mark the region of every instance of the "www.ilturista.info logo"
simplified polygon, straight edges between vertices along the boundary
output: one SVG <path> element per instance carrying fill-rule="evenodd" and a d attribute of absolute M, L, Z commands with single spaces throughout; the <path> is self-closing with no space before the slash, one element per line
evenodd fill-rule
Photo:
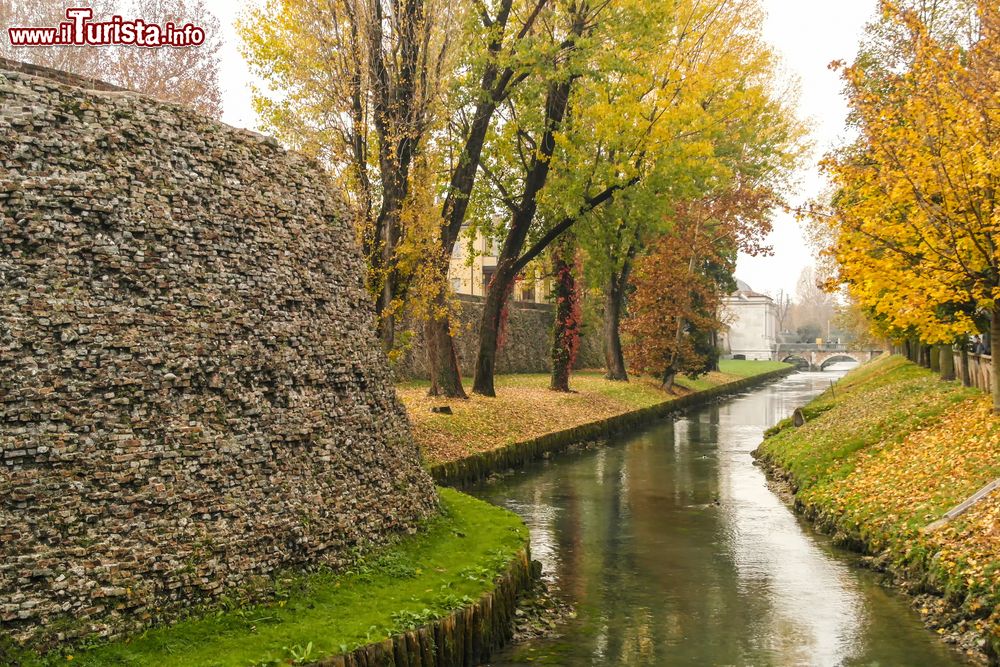
<path fill-rule="evenodd" d="M 92 22 L 92 8 L 68 8 L 65 13 L 67 20 L 56 27 L 9 27 L 8 32 L 11 45 L 15 47 L 50 46 L 94 46 L 125 45 L 151 48 L 200 46 L 205 40 L 204 29 L 189 23 L 179 27 L 172 22 L 161 25 L 147 22 L 141 19 L 125 20 L 117 14 L 105 22 Z"/>

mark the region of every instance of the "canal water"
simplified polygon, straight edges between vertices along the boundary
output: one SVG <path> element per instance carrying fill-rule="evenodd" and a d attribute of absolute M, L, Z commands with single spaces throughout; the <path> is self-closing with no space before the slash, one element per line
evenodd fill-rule
<path fill-rule="evenodd" d="M 491 665 L 753 665 L 843 665 L 920 666 L 965 664 L 923 626 L 904 598 L 884 588 L 876 574 L 857 567 L 856 556 L 834 547 L 795 515 L 768 487 L 750 454 L 762 440 L 762 432 L 830 385 L 841 373 L 798 373 L 777 383 L 692 412 L 674 422 L 666 420 L 600 448 L 561 456 L 471 490 L 476 495 L 519 513 L 531 528 L 533 557 L 541 561 L 551 584 L 575 606 L 576 616 L 561 627 L 555 636 L 516 646 L 494 658 Z"/>

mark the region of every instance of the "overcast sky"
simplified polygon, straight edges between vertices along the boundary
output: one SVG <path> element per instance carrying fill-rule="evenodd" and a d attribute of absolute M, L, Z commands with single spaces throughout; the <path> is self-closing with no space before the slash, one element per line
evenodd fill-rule
<path fill-rule="evenodd" d="M 844 135 L 844 122 L 847 110 L 838 75 L 827 67 L 832 60 L 852 60 L 865 24 L 875 16 L 878 0 L 762 0 L 768 12 L 765 35 L 782 56 L 787 74 L 798 79 L 800 115 L 810 121 L 814 153 L 800 174 L 799 191 L 790 198 L 793 206 L 815 196 L 824 190 L 825 185 L 815 164 L 825 151 L 840 142 Z M 776 294 L 781 288 L 792 294 L 802 269 L 813 262 L 814 250 L 806 243 L 799 225 L 791 216 L 779 212 L 773 222 L 774 230 L 769 240 L 775 254 L 767 257 L 740 257 L 736 275 L 757 291 Z"/>
<path fill-rule="evenodd" d="M 854 54 L 865 23 L 875 15 L 877 0 L 762 0 L 768 14 L 764 34 L 782 56 L 787 76 L 797 79 L 800 92 L 800 114 L 811 122 L 814 153 L 801 173 L 799 190 L 791 198 L 793 206 L 816 195 L 825 187 L 816 169 L 816 162 L 823 152 L 843 138 L 846 109 L 838 76 L 826 68 L 830 62 L 837 59 L 850 60 Z M 813 250 L 808 246 L 796 221 L 786 214 L 778 214 L 774 222 L 774 231 L 769 240 L 775 251 L 772 256 L 755 258 L 740 256 L 737 275 L 755 290 L 775 294 L 780 288 L 792 293 L 802 268 L 813 262 Z M 250 100 L 251 77 L 241 57 L 233 23 L 253 3 L 244 1 L 220 1 L 209 3 L 222 24 L 225 35 L 222 76 L 225 106 L 224 120 L 232 125 L 256 129 L 256 119 Z"/>

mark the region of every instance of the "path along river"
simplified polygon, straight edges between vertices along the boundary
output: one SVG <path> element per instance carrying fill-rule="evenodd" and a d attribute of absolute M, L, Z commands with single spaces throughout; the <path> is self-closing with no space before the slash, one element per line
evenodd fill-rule
<path fill-rule="evenodd" d="M 903 597 L 884 588 L 876 574 L 857 567 L 856 556 L 834 547 L 802 521 L 771 491 L 749 453 L 761 442 L 763 431 L 830 385 L 841 373 L 799 373 L 777 383 L 691 412 L 674 422 L 666 420 L 598 449 L 560 456 L 471 491 L 478 496 L 517 511 L 531 527 L 533 556 L 542 562 L 547 577 L 576 608 L 577 617 L 561 627 L 556 636 L 517 646 L 493 660 L 492 665 L 799 665 L 855 665 L 906 666 L 958 665 L 965 664 L 925 628 Z"/>

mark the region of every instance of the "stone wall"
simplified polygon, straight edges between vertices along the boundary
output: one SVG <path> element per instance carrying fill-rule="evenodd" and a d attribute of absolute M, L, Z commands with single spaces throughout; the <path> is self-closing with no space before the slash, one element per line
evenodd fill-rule
<path fill-rule="evenodd" d="M 509 310 L 505 344 L 499 350 L 497 361 L 497 373 L 546 373 L 551 371 L 551 352 L 554 318 L 552 304 L 512 301 Z M 472 377 L 479 344 L 478 329 L 482 315 L 484 298 L 475 296 L 458 295 L 459 317 L 457 343 L 460 367 L 464 377 Z M 399 379 L 428 379 L 429 373 L 421 326 L 410 325 L 406 329 L 406 350 L 392 367 Z M 599 368 L 603 366 L 603 354 L 601 344 L 601 324 L 597 318 L 589 318 L 595 321 L 584 323 L 576 368 Z"/>
<path fill-rule="evenodd" d="M 91 632 L 115 635 L 221 593 L 259 584 L 278 569 L 315 564 L 342 565 L 354 550 L 399 531 L 409 531 L 437 505 L 432 483 L 423 469 L 373 331 L 373 319 L 362 283 L 363 266 L 339 199 L 317 165 L 253 133 L 230 128 L 183 109 L 126 92 L 85 90 L 0 65 L 0 633 L 34 643 Z"/>

